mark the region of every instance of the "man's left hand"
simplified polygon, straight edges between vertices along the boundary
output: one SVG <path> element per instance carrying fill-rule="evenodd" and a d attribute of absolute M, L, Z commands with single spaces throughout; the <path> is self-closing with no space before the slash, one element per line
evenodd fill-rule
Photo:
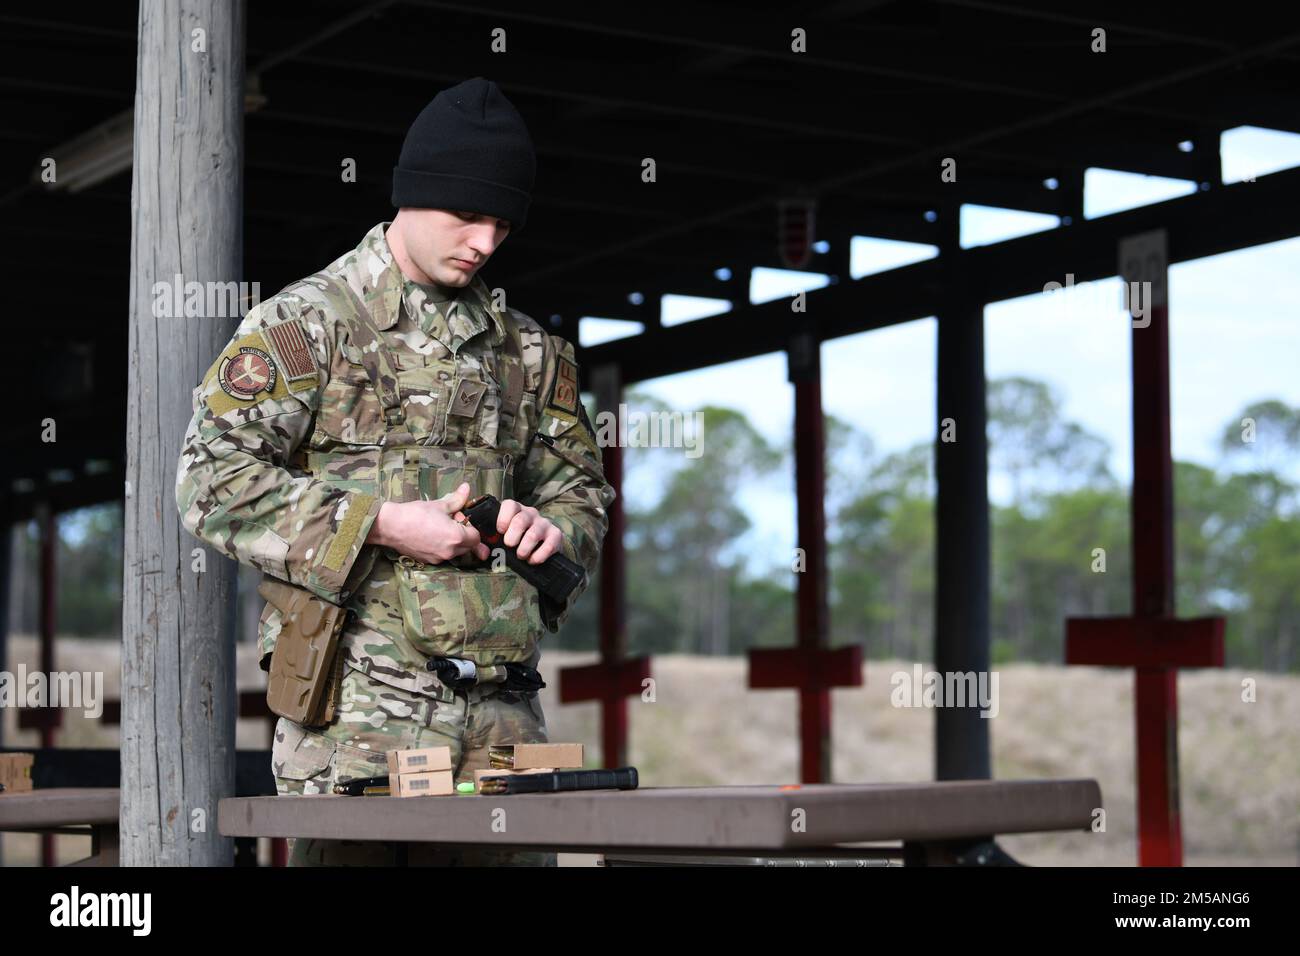
<path fill-rule="evenodd" d="M 497 530 L 503 533 L 505 545 L 515 548 L 518 556 L 534 565 L 541 564 L 553 554 L 561 551 L 563 536 L 561 529 L 544 516 L 535 507 L 525 506 L 511 498 L 501 501 L 497 522 Z"/>

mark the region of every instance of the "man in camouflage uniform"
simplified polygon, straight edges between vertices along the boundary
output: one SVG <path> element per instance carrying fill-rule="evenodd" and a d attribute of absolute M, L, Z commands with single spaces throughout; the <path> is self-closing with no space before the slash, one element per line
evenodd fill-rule
<path fill-rule="evenodd" d="M 437 95 L 409 131 L 394 177 L 395 219 L 372 228 L 355 249 L 251 310 L 194 392 L 194 412 L 178 465 L 176 497 L 185 528 L 223 553 L 352 612 L 339 642 L 340 676 L 333 721 L 314 730 L 280 717 L 273 746 L 273 770 L 280 795 L 330 793 L 335 783 L 384 774 L 386 750 L 448 745 L 459 784 L 486 766 L 489 744 L 547 741 L 545 718 L 537 695 L 503 689 L 506 663 L 536 666 L 542 634 L 557 631 L 594 574 L 614 492 L 604 478 L 598 446 L 580 399 L 573 346 L 522 313 L 500 305 L 476 272 L 509 232 L 518 232 L 525 218 L 536 160 L 522 119 L 494 84 L 477 77 Z M 354 841 L 293 840 L 291 865 L 520 862 L 554 864 L 554 854 L 516 854 Z M 587 572 L 561 607 L 491 556 L 459 509 L 480 493 L 503 501 L 497 527 L 520 557 L 538 565 L 559 551 Z M 442 656 L 476 663 L 479 683 L 455 691 L 426 667 Z M 282 615 L 268 602 L 260 624 L 261 666 L 268 670 Z"/>

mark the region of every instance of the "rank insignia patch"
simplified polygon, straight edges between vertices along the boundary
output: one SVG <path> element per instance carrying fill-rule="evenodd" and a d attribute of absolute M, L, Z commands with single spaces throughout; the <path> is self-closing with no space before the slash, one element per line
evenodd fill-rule
<path fill-rule="evenodd" d="M 451 416 L 466 417 L 471 417 L 475 415 L 480 401 L 486 389 L 486 384 L 463 379 L 458 382 L 453 395 L 449 412 Z"/>
<path fill-rule="evenodd" d="M 223 358 L 218 371 L 218 382 L 225 393 L 239 401 L 250 401 L 262 392 L 270 392 L 274 390 L 277 378 L 277 371 L 273 361 L 268 353 L 258 348 L 245 346 L 240 348 L 237 354 Z"/>
<path fill-rule="evenodd" d="M 578 400 L 578 388 L 577 369 L 575 364 L 561 356 L 558 358 L 557 375 L 550 404 L 573 415 L 576 411 Z"/>

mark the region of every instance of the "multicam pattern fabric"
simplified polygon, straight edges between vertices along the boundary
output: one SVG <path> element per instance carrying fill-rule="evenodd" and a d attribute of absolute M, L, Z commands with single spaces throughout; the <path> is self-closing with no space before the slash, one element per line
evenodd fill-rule
<path fill-rule="evenodd" d="M 301 281 L 251 309 L 198 387 L 177 470 L 176 500 L 185 529 L 226 555 L 355 612 L 339 643 L 350 675 L 443 706 L 461 700 L 425 668 L 430 654 L 467 657 L 482 665 L 536 660 L 540 638 L 561 628 L 595 571 L 615 492 L 606 482 L 593 430 L 579 401 L 573 415 L 577 368 L 573 346 L 516 309 L 500 308 L 479 276 L 451 300 L 405 278 L 391 255 L 381 222 L 356 247 L 322 270 L 349 287 L 356 300 L 318 276 Z M 482 563 L 470 555 L 427 567 L 365 542 L 382 503 L 435 499 L 452 491 L 466 480 L 473 495 L 488 493 L 535 507 L 564 533 L 562 552 L 585 569 L 584 579 L 561 608 L 544 606 L 534 589 L 499 562 Z M 279 612 L 268 604 L 261 617 L 259 643 L 265 670 L 280 630 Z M 368 322 L 347 321 L 350 301 L 360 303 Z"/>
<path fill-rule="evenodd" d="M 512 695 L 470 693 L 441 704 L 422 695 L 403 692 L 350 669 L 343 678 L 337 715 L 328 727 L 313 732 L 282 718 L 276 728 L 272 757 L 279 795 L 331 794 L 335 783 L 387 774 L 385 755 L 388 750 L 449 746 L 456 783 L 474 782 L 474 770 L 489 768 L 489 748 L 496 743 L 547 742 L 545 720 L 539 699 Z M 453 847 L 415 843 L 399 844 L 369 841 L 290 839 L 290 866 L 341 865 L 556 865 L 553 853 L 498 851 L 483 847 Z M 410 799 L 490 799 L 479 795 L 457 795 Z"/>
<path fill-rule="evenodd" d="M 594 573 L 615 492 L 606 482 L 593 433 L 585 414 L 572 415 L 552 403 L 557 384 L 567 384 L 576 365 L 573 346 L 514 309 L 500 310 L 478 275 L 452 302 L 433 302 L 424 288 L 404 277 L 390 254 L 381 222 L 351 251 L 323 270 L 347 282 L 364 305 L 382 342 L 348 328 L 328 291 L 299 284 L 250 311 L 195 393 L 195 410 L 178 464 L 176 498 L 185 528 L 223 553 L 357 612 L 343 638 L 350 663 L 402 689 L 431 692 L 422 666 L 430 652 L 468 656 L 483 664 L 526 659 L 541 635 L 559 630 Z M 463 481 L 469 481 L 473 494 L 489 493 L 536 507 L 564 533 L 562 551 L 585 568 L 588 576 L 556 613 L 544 615 L 534 594 L 525 598 L 512 573 L 465 556 L 420 572 L 396 564 L 365 540 L 382 502 L 438 498 Z M 246 347 L 260 348 L 286 369 L 299 370 L 301 361 L 279 354 L 295 335 L 266 331 L 293 322 L 310 347 L 317 371 L 315 379 L 278 375 L 273 389 L 237 401 L 217 381 L 222 362 Z M 386 348 L 405 420 L 399 429 L 384 420 L 380 397 L 367 375 L 362 352 Z M 266 608 L 259 636 L 263 658 L 271 653 L 278 631 L 277 611 Z M 480 390 L 471 414 L 456 414 L 452 399 L 469 383 Z M 502 407 L 510 376 L 523 376 L 517 409 Z M 518 350 L 505 344 L 513 331 Z"/>

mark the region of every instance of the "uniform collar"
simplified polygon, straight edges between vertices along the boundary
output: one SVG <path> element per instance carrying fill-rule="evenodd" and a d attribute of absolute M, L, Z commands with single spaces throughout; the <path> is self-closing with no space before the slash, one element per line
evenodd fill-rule
<path fill-rule="evenodd" d="M 417 284 L 407 279 L 396 262 L 384 234 L 391 222 L 385 221 L 377 224 L 368 232 L 353 252 L 343 258 L 348 280 L 370 311 L 372 320 L 380 330 L 390 329 L 397 321 L 404 304 L 415 322 L 423 327 L 432 318 L 430 333 L 453 352 L 453 339 L 465 341 L 486 330 L 493 345 L 498 347 L 505 338 L 505 322 L 481 276 L 477 274 L 455 300 L 460 304 L 452 323 L 458 326 L 454 333 L 449 327 L 445 312 L 435 304 L 432 317 L 426 309 L 424 321 L 419 318 L 426 303 L 424 293 Z"/>

